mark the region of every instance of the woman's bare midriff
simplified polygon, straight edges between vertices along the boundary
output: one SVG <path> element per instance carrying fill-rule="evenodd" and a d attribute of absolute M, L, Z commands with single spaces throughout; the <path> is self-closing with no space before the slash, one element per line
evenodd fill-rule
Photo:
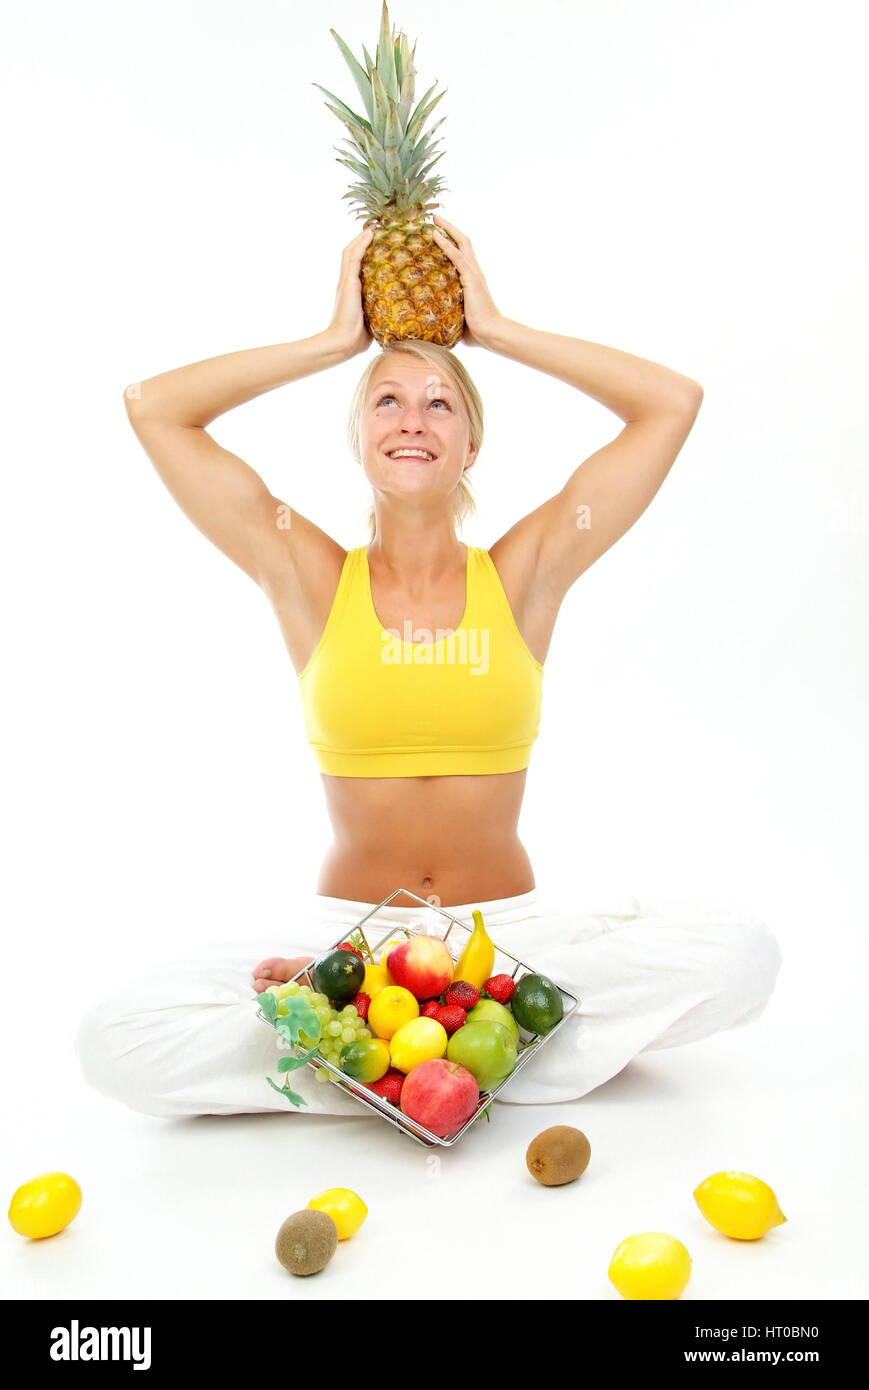
<path fill-rule="evenodd" d="M 334 839 L 322 865 L 316 889 L 318 894 L 377 904 L 399 887 L 446 907 L 503 898 L 525 893 L 536 886 L 530 860 L 516 833 L 527 772 L 473 776 L 442 776 L 381 779 L 322 776 Z M 391 905 L 413 905 L 413 900 L 400 894 Z"/>

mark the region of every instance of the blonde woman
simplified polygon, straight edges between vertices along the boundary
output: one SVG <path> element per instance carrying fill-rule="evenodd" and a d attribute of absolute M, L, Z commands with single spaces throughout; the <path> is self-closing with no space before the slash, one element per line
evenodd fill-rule
<path fill-rule="evenodd" d="M 257 473 L 207 434 L 209 422 L 246 401 L 363 353 L 372 345 L 362 314 L 359 269 L 371 232 L 359 234 L 344 251 L 334 313 L 327 330 L 301 341 L 223 355 L 145 380 L 126 392 L 130 423 L 166 486 L 194 524 L 259 586 L 271 604 L 298 678 L 307 735 L 318 763 L 334 835 L 318 874 L 304 941 L 252 943 L 166 965 L 89 1010 L 78 1029 L 76 1049 L 88 1082 L 134 1108 L 158 1116 L 290 1109 L 264 1078 L 276 1075 L 276 1037 L 256 1016 L 257 993 L 290 977 L 399 886 L 467 921 L 478 906 L 495 941 L 578 993 L 582 1007 L 504 1092 L 506 1102 L 545 1102 L 578 1098 L 609 1079 L 644 1049 L 674 1047 L 757 1018 L 771 994 L 781 957 L 766 926 L 727 912 L 657 910 L 632 898 L 605 915 L 545 912 L 517 827 L 533 743 L 539 727 L 545 664 L 560 604 L 574 582 L 635 523 L 657 493 L 690 432 L 703 396 L 698 383 L 668 368 L 595 343 L 536 330 L 502 316 L 493 301 L 468 237 L 439 217 L 438 241 L 461 273 L 467 344 L 513 359 L 594 398 L 626 422 L 618 437 L 567 473 L 563 486 L 487 548 L 463 545 L 456 531 L 471 504 L 468 480 L 483 444 L 482 402 L 460 358 L 444 349 L 413 341 L 372 356 L 350 409 L 350 447 L 372 490 L 370 541 L 349 549 L 271 492 Z M 359 1114 L 359 1105 L 303 1068 L 292 1079 L 312 1112 Z M 444 919 L 411 899 L 397 898 L 384 919 L 438 930 Z M 540 427 L 540 451 L 569 456 L 573 449 Z"/>

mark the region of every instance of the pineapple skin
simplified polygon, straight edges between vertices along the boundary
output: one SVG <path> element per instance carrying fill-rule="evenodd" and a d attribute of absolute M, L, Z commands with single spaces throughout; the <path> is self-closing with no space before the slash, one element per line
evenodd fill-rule
<path fill-rule="evenodd" d="M 464 328 L 463 299 L 460 277 L 453 263 L 433 239 L 433 226 L 420 212 L 407 217 L 387 215 L 365 222 L 376 229 L 361 263 L 362 300 L 366 323 L 374 339 L 383 347 L 407 339 L 428 341 L 450 348 L 460 340 Z"/>

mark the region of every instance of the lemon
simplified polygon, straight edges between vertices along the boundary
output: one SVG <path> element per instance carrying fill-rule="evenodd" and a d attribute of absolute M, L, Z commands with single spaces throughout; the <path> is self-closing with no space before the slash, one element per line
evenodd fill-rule
<path fill-rule="evenodd" d="M 608 1276 L 619 1293 L 627 1300 L 673 1300 L 678 1298 L 687 1286 L 691 1272 L 691 1258 L 685 1246 L 673 1236 L 659 1232 L 647 1232 L 629 1236 L 618 1246 L 611 1259 Z"/>
<path fill-rule="evenodd" d="M 379 992 L 391 983 L 390 977 L 385 963 L 381 965 L 366 964 L 364 980 L 360 991 L 366 994 L 373 1000 Z"/>
<path fill-rule="evenodd" d="M 401 1026 L 419 1016 L 419 1003 L 410 991 L 400 986 L 390 985 L 379 991 L 372 1000 L 369 1010 L 367 1022 L 372 1032 L 382 1039 L 389 1040 Z"/>
<path fill-rule="evenodd" d="M 696 1188 L 693 1195 L 702 1215 L 717 1230 L 729 1237 L 742 1240 L 753 1240 L 761 1237 L 768 1231 L 786 1221 L 774 1192 L 765 1182 L 749 1174 L 728 1170 L 711 1175 Z"/>
<path fill-rule="evenodd" d="M 79 1212 L 82 1202 L 82 1191 L 75 1179 L 63 1172 L 51 1171 L 40 1175 L 23 1184 L 13 1194 L 8 1213 L 8 1218 L 14 1230 L 21 1236 L 37 1239 L 53 1236 L 66 1228 Z"/>
<path fill-rule="evenodd" d="M 443 1026 L 433 1018 L 417 1017 L 402 1025 L 393 1035 L 390 1041 L 391 1066 L 406 1074 L 423 1061 L 442 1058 L 447 1051 L 448 1036 Z"/>
<path fill-rule="evenodd" d="M 390 938 L 377 949 L 378 954 L 376 958 L 379 964 L 385 967 L 387 962 L 387 957 L 394 947 L 405 944 L 409 938 L 403 935 L 399 935 Z"/>
<path fill-rule="evenodd" d="M 332 1188 L 322 1192 L 307 1202 L 308 1209 L 320 1211 L 331 1217 L 337 1227 L 339 1241 L 348 1239 L 358 1231 L 368 1214 L 367 1206 L 357 1194 L 346 1188 Z"/>

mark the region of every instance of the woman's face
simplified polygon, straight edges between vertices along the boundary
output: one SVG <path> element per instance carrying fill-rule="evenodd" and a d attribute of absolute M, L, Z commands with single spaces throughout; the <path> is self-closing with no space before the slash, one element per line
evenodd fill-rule
<path fill-rule="evenodd" d="M 453 382 L 426 362 L 403 354 L 385 354 L 374 369 L 368 388 L 360 429 L 360 463 L 374 491 L 402 497 L 435 501 L 451 499 L 467 466 L 474 461 L 475 451 L 471 448 L 469 426 L 462 397 Z"/>

